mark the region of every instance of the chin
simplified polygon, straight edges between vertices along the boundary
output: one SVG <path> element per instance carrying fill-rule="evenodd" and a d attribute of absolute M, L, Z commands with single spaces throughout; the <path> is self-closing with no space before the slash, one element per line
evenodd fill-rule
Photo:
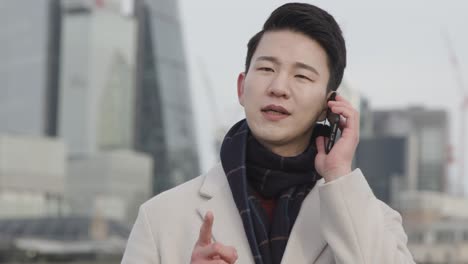
<path fill-rule="evenodd" d="M 264 126 L 260 128 L 253 127 L 251 130 L 253 134 L 257 140 L 267 142 L 270 144 L 278 145 L 279 144 L 283 144 L 294 138 L 293 133 L 288 129 L 276 127 L 268 127 Z"/>

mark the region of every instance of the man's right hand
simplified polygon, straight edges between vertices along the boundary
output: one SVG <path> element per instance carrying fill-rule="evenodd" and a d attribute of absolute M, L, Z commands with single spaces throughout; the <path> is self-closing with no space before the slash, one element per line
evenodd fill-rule
<path fill-rule="evenodd" d="M 195 245 L 191 258 L 191 264 L 234 264 L 238 257 L 236 249 L 234 247 L 226 246 L 218 242 L 212 242 L 212 229 L 214 218 L 213 214 L 211 212 L 207 212 L 200 230 L 199 238 Z"/>

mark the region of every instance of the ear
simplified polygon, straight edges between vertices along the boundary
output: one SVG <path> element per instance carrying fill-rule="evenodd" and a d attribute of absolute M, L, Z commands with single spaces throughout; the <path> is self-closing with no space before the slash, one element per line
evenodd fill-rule
<path fill-rule="evenodd" d="M 329 91 L 326 97 L 326 99 L 322 108 L 322 111 L 319 116 L 317 120 L 317 122 L 325 121 L 327 112 L 328 106 L 328 100 L 330 97 L 335 91 Z"/>
<path fill-rule="evenodd" d="M 238 77 L 237 82 L 237 91 L 239 103 L 243 106 L 244 106 L 244 90 L 245 78 L 246 76 L 244 72 L 241 72 Z"/>

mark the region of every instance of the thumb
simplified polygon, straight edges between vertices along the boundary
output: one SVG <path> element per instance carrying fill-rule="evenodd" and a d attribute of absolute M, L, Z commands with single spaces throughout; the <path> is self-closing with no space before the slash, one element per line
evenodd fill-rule
<path fill-rule="evenodd" d="M 211 211 L 208 211 L 205 216 L 204 219 L 203 223 L 200 229 L 200 232 L 198 242 L 199 245 L 206 245 L 211 244 L 212 232 L 212 228 L 214 220 L 214 217 Z"/>

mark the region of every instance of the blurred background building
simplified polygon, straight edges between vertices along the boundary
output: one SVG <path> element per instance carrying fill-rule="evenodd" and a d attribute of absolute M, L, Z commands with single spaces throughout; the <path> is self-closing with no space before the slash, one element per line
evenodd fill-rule
<path fill-rule="evenodd" d="M 193 132 L 194 128 L 191 95 L 188 82 L 188 71 L 181 29 L 181 25 L 177 1 L 149 0 L 147 1 L 135 1 L 135 15 L 138 21 L 138 41 L 136 81 L 136 92 L 135 148 L 152 156 L 154 161 L 154 174 L 153 192 L 158 193 L 181 183 L 200 174 L 197 150 L 196 136 Z"/>
<path fill-rule="evenodd" d="M 134 222 L 138 212 L 139 206 L 150 197 L 152 196 L 150 186 L 152 175 L 152 163 L 151 158 L 147 155 L 127 150 L 117 150 L 115 151 L 108 151 L 97 154 L 84 157 L 75 157 L 70 159 L 68 165 L 68 179 L 66 187 L 66 196 L 68 199 L 71 211 L 76 215 L 93 217 L 91 216 L 99 215 L 107 219 L 112 219 L 130 226 Z"/>
<path fill-rule="evenodd" d="M 98 217 L 91 218 L 87 217 L 76 217 L 66 216 L 61 218 L 53 217 L 25 218 L 9 219 L 0 219 L 0 263 L 80 263 L 87 264 L 98 263 L 102 264 L 107 263 L 117 263 L 120 261 L 130 229 L 118 222 L 113 220 L 108 220 Z"/>
<path fill-rule="evenodd" d="M 69 144 L 69 152 L 71 156 L 81 156 L 92 155 L 99 151 L 105 151 L 111 149 L 133 149 L 134 127 L 136 47 L 137 24 L 133 16 L 124 15 L 119 5 L 115 6 L 113 2 L 120 3 L 120 1 L 102 1 L 91 6 L 88 1 L 75 1 L 64 1 L 62 5 L 62 26 L 60 88 L 59 117 L 59 135 Z"/>
<path fill-rule="evenodd" d="M 70 142 L 72 155 L 88 154 L 103 150 L 116 149 L 133 149 L 146 153 L 152 157 L 154 162 L 153 177 L 153 194 L 169 189 L 199 174 L 196 140 L 193 130 L 193 117 L 184 51 L 176 1 L 98 1 L 93 5 L 86 1 L 71 0 L 64 2 L 63 23 L 60 116 L 60 134 Z"/>
<path fill-rule="evenodd" d="M 61 29 L 60 16 L 60 2 L 56 0 L 41 0 L 35 1 L 19 0 L 17 1 L 2 1 L 0 8 L 0 101 L 0 133 L 35 136 L 55 136 L 57 131 L 57 104 L 60 50 L 59 46 Z"/>
<path fill-rule="evenodd" d="M 411 190 L 444 192 L 448 191 L 447 182 L 448 154 L 449 138 L 444 136 L 449 134 L 447 113 L 442 110 L 433 110 L 413 107 L 408 109 L 380 110 L 368 110 L 362 114 L 370 119 L 373 127 L 363 134 L 356 155 L 356 165 L 364 169 L 367 173 L 368 180 L 379 198 L 388 203 L 392 203 L 392 192 Z"/>
<path fill-rule="evenodd" d="M 60 140 L 35 137 L 31 136 L 10 136 L 0 135 L 0 219 L 4 218 L 31 217 L 29 218 L 42 217 L 58 217 L 67 213 L 67 207 L 64 200 L 65 196 L 66 168 L 66 148 L 64 142 Z"/>
<path fill-rule="evenodd" d="M 376 196 L 400 212 L 403 218 L 403 224 L 409 238 L 408 245 L 417 263 L 468 263 L 468 238 L 464 235 L 468 233 L 468 200 L 463 197 L 456 196 L 448 190 L 457 188 L 450 188 L 447 174 L 450 158 L 448 137 L 449 131 L 448 113 L 443 110 L 426 109 L 421 107 L 411 107 L 403 109 L 374 110 L 366 106 L 361 112 L 361 118 L 365 117 L 369 126 L 362 125 L 363 131 L 356 154 L 355 165 L 363 171 Z"/>
<path fill-rule="evenodd" d="M 437 110 L 412 107 L 406 109 L 386 111 L 376 111 L 373 116 L 375 136 L 403 136 L 408 138 L 409 152 L 407 156 L 410 160 L 407 164 L 410 165 L 407 177 L 407 188 L 414 190 L 443 192 L 447 191 L 448 144 L 449 135 L 448 116 L 446 110 Z"/>
<path fill-rule="evenodd" d="M 177 1 L 136 0 L 14 0 L 0 3 L 0 90 L 0 241 L 0 260 L 49 261 L 53 259 L 66 261 L 83 260 L 104 262 L 119 259 L 140 205 L 152 196 L 199 175 L 197 145 L 193 127 L 193 117 L 186 62 Z"/>

